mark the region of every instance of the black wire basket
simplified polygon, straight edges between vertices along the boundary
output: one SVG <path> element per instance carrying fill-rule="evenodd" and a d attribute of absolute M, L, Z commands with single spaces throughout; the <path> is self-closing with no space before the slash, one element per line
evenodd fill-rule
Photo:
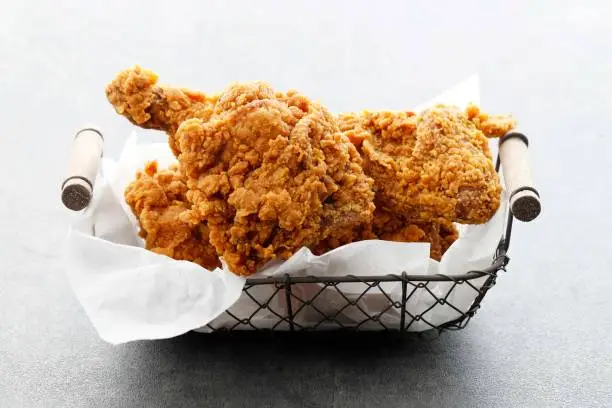
<path fill-rule="evenodd" d="M 287 275 L 283 277 L 248 279 L 242 292 L 258 306 L 248 318 L 240 318 L 228 310 L 223 313 L 236 322 L 230 327 L 215 327 L 214 322 L 205 326 L 211 331 L 221 331 L 247 329 L 256 330 L 271 330 L 267 328 L 259 327 L 251 321 L 254 316 L 264 310 L 276 316 L 279 321 L 272 327 L 273 331 L 285 323 L 291 331 L 303 331 L 316 330 L 324 323 L 334 325 L 339 329 L 358 330 L 367 323 L 375 323 L 380 330 L 396 330 L 401 332 L 409 330 L 415 322 L 424 322 L 430 329 L 447 330 L 456 330 L 464 328 L 479 308 L 484 297 L 490 288 L 494 286 L 499 271 L 504 271 L 509 259 L 506 255 L 507 240 L 502 240 L 499 246 L 494 260 L 491 266 L 481 271 L 471 271 L 461 275 L 449 276 L 440 274 L 430 275 L 408 275 L 360 276 L 348 275 L 341 277 L 320 277 L 316 276 L 294 277 Z M 316 299 L 327 290 L 334 289 L 347 303 L 332 314 L 326 313 L 316 306 Z M 465 313 L 448 301 L 455 289 L 462 285 L 469 287 L 476 293 L 476 299 Z M 379 312 L 372 313 L 359 306 L 358 300 L 372 291 L 382 292 L 389 304 Z M 426 291 L 435 302 L 420 314 L 411 314 L 405 306 L 418 289 Z M 459 313 L 460 317 L 443 324 L 430 323 L 424 316 L 439 305 L 447 306 Z M 320 321 L 305 327 L 293 319 L 306 307 L 310 308 L 320 315 Z M 292 291 L 292 287 L 303 284 L 317 284 L 321 288 L 312 296 L 305 299 Z M 358 283 L 363 285 L 363 291 L 357 298 L 346 296 L 338 286 L 343 283 Z M 354 307 L 362 313 L 362 320 L 348 324 L 339 319 L 345 308 Z M 381 283 L 397 282 L 402 285 L 401 300 L 395 300 L 382 288 Z M 274 289 L 271 296 L 263 302 L 250 292 L 259 285 L 272 285 Z M 392 327 L 384 323 L 381 316 L 395 308 L 401 317 L 399 327 Z M 430 282 L 452 282 L 451 286 L 442 297 L 429 289 Z M 271 300 L 283 293 L 287 307 L 285 316 L 270 306 Z M 483 285 L 476 285 L 471 282 L 484 276 L 488 277 Z M 508 225 L 510 230 L 511 220 Z"/>
<path fill-rule="evenodd" d="M 341 277 L 309 276 L 284 276 L 247 279 L 240 300 L 248 300 L 253 303 L 238 315 L 230 308 L 198 331 L 210 332 L 240 330 L 275 331 L 309 331 L 329 329 L 408 331 L 457 330 L 465 327 L 478 310 L 486 294 L 495 284 L 499 271 L 504 271 L 509 261 L 507 254 L 510 243 L 513 220 L 530 221 L 536 218 L 541 210 L 538 191 L 533 187 L 527 151 L 528 138 L 515 130 L 499 139 L 499 152 L 495 168 L 498 173 L 503 168 L 505 186 L 509 194 L 509 209 L 504 230 L 490 265 L 482 270 L 474 270 L 452 276 L 440 274 L 412 275 L 405 273 L 396 275 L 358 276 L 349 274 Z M 91 200 L 95 179 L 103 144 L 101 133 L 94 128 L 86 128 L 79 131 L 75 137 L 70 175 L 62 185 L 62 201 L 67 208 L 78 211 L 87 207 Z M 377 305 L 374 312 L 363 306 L 362 300 L 376 292 Z M 262 326 L 257 317 L 262 313 L 273 320 Z M 456 292 L 471 292 L 469 297 L 462 296 L 462 304 L 458 306 Z M 437 314 L 438 319 L 429 319 L 437 309 L 444 309 L 451 314 Z M 413 309 L 414 302 L 422 300 L 425 295 L 424 308 Z M 327 307 L 330 292 L 334 297 L 334 308 Z M 349 293 L 343 290 L 346 284 L 354 289 Z M 306 320 L 302 318 L 307 311 L 310 317 Z M 389 285 L 395 289 L 390 294 Z"/>

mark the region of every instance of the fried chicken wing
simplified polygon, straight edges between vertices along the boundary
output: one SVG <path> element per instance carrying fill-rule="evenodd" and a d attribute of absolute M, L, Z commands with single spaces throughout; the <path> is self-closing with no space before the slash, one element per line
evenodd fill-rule
<path fill-rule="evenodd" d="M 194 225 L 186 223 L 180 220 L 180 214 L 189 210 L 190 206 L 186 199 L 187 188 L 181 175 L 176 166 L 159 171 L 156 162 L 150 162 L 145 167 L 144 171 L 139 172 L 135 180 L 126 188 L 125 195 L 126 201 L 140 222 L 140 236 L 145 239 L 147 249 L 179 260 L 188 260 L 199 264 L 208 269 L 213 269 L 221 265 L 214 249 L 208 239 L 209 233 L 205 222 Z"/>
<path fill-rule="evenodd" d="M 234 85 L 220 96 L 214 108 L 214 115 L 207 120 L 191 119 L 182 123 L 176 134 L 180 151 L 179 160 L 187 179 L 188 198 L 193 208 L 181 218 L 194 224 L 206 221 L 210 229 L 210 240 L 233 272 L 242 275 L 251 274 L 272 259 L 286 259 L 302 247 L 314 247 L 321 239 L 340 244 L 354 236 L 353 230 L 370 221 L 374 210 L 372 180 L 363 173 L 360 157 L 355 148 L 339 130 L 336 118 L 320 105 L 295 92 L 275 93 L 270 86 L 262 83 Z"/>
<path fill-rule="evenodd" d="M 212 115 L 217 96 L 208 96 L 203 93 L 181 88 L 157 85 L 158 76 L 151 71 L 137 66 L 123 71 L 106 87 L 107 98 L 118 113 L 124 116 L 131 122 L 143 128 L 161 130 L 168 133 L 170 146 L 175 155 L 179 154 L 178 146 L 174 136 L 180 124 L 186 119 L 195 118 L 206 120 Z"/>
<path fill-rule="evenodd" d="M 427 221 L 447 221 L 476 224 L 488 222 L 500 205 L 501 185 L 493 165 L 486 135 L 497 136 L 514 127 L 514 121 L 508 117 L 490 117 L 472 106 L 465 112 L 446 106 L 436 106 L 417 116 L 411 112 L 369 112 L 340 115 L 341 128 L 353 143 L 358 146 L 364 160 L 364 171 L 375 180 L 376 200 L 391 211 L 407 219 Z"/>

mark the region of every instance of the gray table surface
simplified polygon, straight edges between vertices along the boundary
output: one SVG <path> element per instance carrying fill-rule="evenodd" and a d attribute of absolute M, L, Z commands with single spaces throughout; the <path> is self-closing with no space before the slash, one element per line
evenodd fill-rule
<path fill-rule="evenodd" d="M 606 1 L 420 2 L 240 2 L 102 2 L 29 0 L 20 2 L 2 1 L 0 16 L 0 218 L 0 407 L 265 406 L 446 406 L 477 407 L 612 406 L 612 310 L 611 175 L 608 158 L 612 143 L 609 131 L 612 126 L 612 8 Z M 533 166 L 544 205 L 542 217 L 530 224 L 516 224 L 509 268 L 485 300 L 483 307 L 466 330 L 428 339 L 399 339 L 386 336 L 260 337 L 209 337 L 191 334 L 176 339 L 112 346 L 101 341 L 69 288 L 58 256 L 69 220 L 59 203 L 59 183 L 65 171 L 72 133 L 82 124 L 93 120 L 105 130 L 108 156 L 116 156 L 131 128 L 106 102 L 102 87 L 119 71 L 136 63 L 156 70 L 164 81 L 215 92 L 233 81 L 265 79 L 280 89 L 295 88 L 326 103 L 334 112 L 378 108 L 401 109 L 421 102 L 473 73 L 480 73 L 483 107 L 492 112 L 513 112 L 531 137 Z"/>

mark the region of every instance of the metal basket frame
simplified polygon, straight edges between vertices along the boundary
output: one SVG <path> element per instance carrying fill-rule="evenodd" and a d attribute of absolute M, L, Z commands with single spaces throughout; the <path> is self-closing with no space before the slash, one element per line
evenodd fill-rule
<path fill-rule="evenodd" d="M 514 216 L 509 208 L 504 234 L 501 238 L 491 265 L 483 270 L 475 270 L 452 276 L 442 274 L 424 275 L 393 274 L 380 276 L 362 276 L 348 275 L 340 277 L 310 276 L 293 277 L 287 274 L 283 276 L 247 279 L 243 293 L 259 306 L 248 318 L 240 318 L 228 311 L 223 312 L 235 320 L 235 324 L 231 327 L 216 328 L 212 322 L 205 326 L 212 332 L 237 330 L 241 326 L 251 330 L 262 331 L 274 330 L 282 323 L 287 323 L 290 331 L 312 331 L 325 322 L 337 323 L 339 329 L 358 330 L 365 322 L 378 322 L 381 330 L 406 332 L 414 322 L 422 321 L 433 330 L 443 331 L 464 329 L 479 308 L 486 293 L 494 286 L 499 272 L 505 271 L 509 260 L 507 253 L 509 247 Z M 313 301 L 328 288 L 334 288 L 347 303 L 334 316 L 327 315 L 316 308 Z M 380 291 L 389 301 L 389 306 L 379 313 L 372 315 L 361 309 L 358 303 L 359 299 L 372 289 Z M 458 285 L 467 285 L 477 292 L 477 296 L 467 311 L 463 312 L 446 300 Z M 407 311 L 407 302 L 418 289 L 425 289 L 436 301 L 420 314 L 414 315 Z M 439 305 L 446 305 L 454 309 L 460 316 L 454 320 L 438 325 L 427 321 L 424 315 Z M 364 319 L 356 325 L 346 326 L 336 319 L 345 307 L 357 307 L 364 315 Z M 279 318 L 278 323 L 271 329 L 258 328 L 250 321 L 260 310 L 266 310 Z M 305 307 L 309 307 L 321 314 L 321 321 L 313 326 L 302 326 L 294 318 Z M 351 300 L 338 289 L 337 285 L 342 283 L 362 283 L 365 287 L 363 293 L 355 299 Z M 297 284 L 321 284 L 320 290 L 310 299 L 301 299 L 291 288 Z M 399 328 L 390 328 L 378 319 L 391 308 L 397 308 L 401 315 Z M 402 288 L 401 300 L 395 302 L 382 288 L 380 283 L 401 282 Z M 250 293 L 250 290 L 261 285 L 270 285 L 274 287 L 273 294 L 263 303 Z M 284 292 L 286 307 L 286 315 L 281 314 L 269 307 L 269 303 L 281 292 Z M 446 294 L 442 296 L 437 295 L 427 287 L 432 282 L 453 282 Z M 484 276 L 488 277 L 480 287 L 475 286 L 472 282 Z M 499 154 L 494 168 L 499 172 L 500 166 Z M 295 311 L 292 304 L 298 302 L 298 307 Z"/>

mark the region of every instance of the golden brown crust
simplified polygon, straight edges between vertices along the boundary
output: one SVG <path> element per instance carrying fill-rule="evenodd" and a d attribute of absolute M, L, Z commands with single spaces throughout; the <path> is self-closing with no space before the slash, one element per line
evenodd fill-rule
<path fill-rule="evenodd" d="M 212 115 L 217 96 L 208 96 L 203 93 L 180 88 L 157 85 L 158 76 L 151 71 L 137 66 L 123 71 L 106 87 L 107 98 L 118 113 L 124 116 L 133 123 L 143 128 L 161 130 L 168 133 L 170 146 L 175 155 L 179 154 L 178 146 L 174 137 L 179 125 L 186 119 L 193 118 L 207 119 Z"/>
<path fill-rule="evenodd" d="M 350 236 L 345 236 L 344 241 L 340 242 L 321 241 L 312 251 L 317 255 L 321 255 L 344 244 L 365 240 L 380 240 L 409 243 L 418 242 L 430 243 L 430 258 L 440 261 L 441 257 L 458 237 L 458 231 L 455 225 L 451 222 L 443 220 L 435 221 L 411 220 L 395 214 L 379 205 L 376 209 L 371 223 L 362 225 L 360 229 L 352 230 Z"/>
<path fill-rule="evenodd" d="M 375 180 L 376 200 L 392 211 L 409 219 L 429 220 L 436 221 L 440 219 L 456 222 L 477 224 L 487 222 L 500 205 L 501 186 L 493 165 L 487 139 L 466 113 L 452 107 L 437 106 L 418 115 L 410 112 L 365 112 L 361 114 L 340 114 L 341 128 L 353 143 L 358 146 L 364 159 L 364 171 Z M 493 133 L 501 131 L 504 126 L 501 119 L 490 119 L 485 115 L 471 110 L 471 119 L 479 120 L 478 125 Z"/>
<path fill-rule="evenodd" d="M 179 160 L 187 178 L 188 198 L 193 205 L 192 210 L 182 216 L 184 220 L 194 223 L 206 220 L 210 230 L 210 240 L 235 274 L 250 275 L 271 259 L 286 259 L 303 246 L 313 247 L 321 240 L 342 241 L 361 225 L 370 221 L 374 210 L 372 180 L 365 176 L 361 167 L 361 160 L 354 146 L 339 131 L 336 119 L 321 106 L 294 92 L 278 95 L 265 83 L 234 85 L 221 95 L 213 116 L 207 121 L 192 119 L 182 123 L 177 133 L 181 153 Z"/>
<path fill-rule="evenodd" d="M 319 254 L 357 240 L 378 239 L 407 242 L 430 242 L 431 257 L 439 260 L 458 235 L 453 222 L 483 223 L 489 220 L 499 206 L 501 187 L 492 163 L 487 137 L 500 137 L 515 126 L 514 120 L 506 116 L 490 116 L 471 105 L 463 112 L 448 106 L 437 106 L 419 115 L 409 112 L 370 112 L 332 116 L 325 108 L 295 91 L 276 92 L 267 84 L 260 82 L 233 85 L 219 95 L 211 96 L 185 89 L 158 85 L 155 73 L 136 66 L 121 73 L 106 88 L 107 97 L 117 112 L 143 128 L 159 129 L 168 133 L 170 145 L 182 167 L 158 171 L 156 164 L 149 165 L 126 190 L 126 200 L 138 218 L 148 249 L 179 259 L 191 260 L 209 268 L 219 265 L 217 254 L 221 255 L 235 274 L 250 275 L 270 260 L 287 258 L 304 245 Z"/>
<path fill-rule="evenodd" d="M 470 105 L 466 110 L 466 114 L 469 120 L 473 122 L 479 130 L 483 132 L 485 136 L 493 138 L 496 137 L 501 137 L 516 127 L 516 120 L 508 115 L 490 115 L 481 111 L 476 105 Z"/>
<path fill-rule="evenodd" d="M 138 219 L 141 228 L 139 234 L 145 241 L 146 249 L 180 260 L 185 260 L 195 262 L 208 269 L 213 269 L 220 266 L 219 259 L 214 248 L 208 240 L 208 230 L 204 222 L 194 226 L 180 220 L 180 215 L 191 207 L 186 199 L 187 188 L 176 165 L 165 170 L 158 171 L 156 162 L 150 162 L 145 166 L 144 170 L 138 173 L 135 180 L 126 188 L 125 195 L 126 201 Z"/>

